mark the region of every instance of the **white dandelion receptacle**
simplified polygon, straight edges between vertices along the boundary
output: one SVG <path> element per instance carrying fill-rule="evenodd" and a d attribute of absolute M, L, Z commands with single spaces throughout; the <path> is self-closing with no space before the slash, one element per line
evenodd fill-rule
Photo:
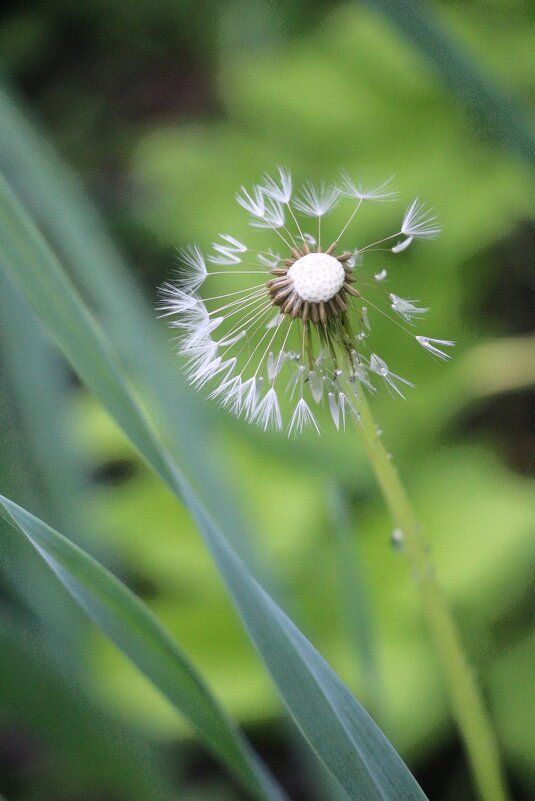
<path fill-rule="evenodd" d="M 177 279 L 162 286 L 160 312 L 178 332 L 178 351 L 185 359 L 187 376 L 196 389 L 211 385 L 210 395 L 231 411 L 265 428 L 282 429 L 281 392 L 290 398 L 290 416 L 286 425 L 289 435 L 310 427 L 320 432 L 313 408 L 324 404 L 337 428 L 344 427 L 347 416 L 358 417 L 354 396 L 364 388 L 374 391 L 374 379 L 381 380 L 391 392 L 403 396 L 403 387 L 412 383 L 391 371 L 370 346 L 369 307 L 388 317 L 391 309 L 398 317 L 393 319 L 420 346 L 439 359 L 449 359 L 446 349 L 454 345 L 453 341 L 413 335 L 409 328 L 429 310 L 390 292 L 385 310 L 365 297 L 354 272 L 366 252 L 379 249 L 395 255 L 407 249 L 415 239 L 430 239 L 440 232 L 435 216 L 417 199 L 406 209 L 399 231 L 367 246 L 345 248 L 341 245 L 363 202 L 394 200 L 389 181 L 365 189 L 343 174 L 339 185 L 306 184 L 294 198 L 290 172 L 279 167 L 276 180 L 268 176 L 250 192 L 243 187 L 235 199 L 250 216 L 251 225 L 277 237 L 280 251 L 252 249 L 231 235 L 223 234 L 213 245 L 213 253 L 206 257 L 196 245 L 180 251 L 181 270 Z M 326 247 L 322 247 L 322 220 L 343 198 L 354 201 L 346 223 Z M 236 290 L 227 293 L 218 289 L 229 275 L 236 283 Z M 305 229 L 305 218 L 315 218 L 314 233 Z M 385 280 L 388 272 L 384 268 L 374 276 L 377 283 Z"/>

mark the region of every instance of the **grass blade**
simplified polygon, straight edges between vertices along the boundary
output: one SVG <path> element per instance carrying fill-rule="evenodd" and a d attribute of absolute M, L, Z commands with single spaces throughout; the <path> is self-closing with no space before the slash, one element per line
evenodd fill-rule
<path fill-rule="evenodd" d="M 174 640 L 142 602 L 123 584 L 91 557 L 51 528 L 19 506 L 0 496 L 0 515 L 26 537 L 89 616 L 184 715 L 194 726 L 209 749 L 236 777 L 249 791 L 259 798 L 283 799 L 283 795 L 276 790 L 242 736 L 214 699 Z"/>
<path fill-rule="evenodd" d="M 61 529 L 75 530 L 82 542 L 86 541 L 87 516 L 80 513 L 87 480 L 65 424 L 69 388 L 67 367 L 54 345 L 46 338 L 29 305 L 4 274 L 0 274 L 0 372 L 2 379 L 0 390 L 0 449 L 4 457 L 4 467 L 0 469 L 3 491 Z M 14 540 L 18 552 L 0 566 L 0 576 L 54 635 L 65 643 L 65 659 L 73 659 L 80 654 L 78 649 L 82 616 L 74 607 L 70 615 L 64 607 L 64 596 L 46 567 L 36 560 L 30 549 L 20 547 L 20 540 Z"/>
<path fill-rule="evenodd" d="M 258 546 L 253 549 L 229 486 L 202 455 L 210 451 L 210 437 L 222 417 L 205 405 L 201 405 L 176 368 L 176 360 L 168 347 L 164 349 L 162 332 L 157 326 L 153 310 L 148 307 L 115 245 L 106 234 L 102 221 L 74 175 L 47 144 L 43 135 L 33 129 L 0 82 L 0 172 L 4 173 L 33 218 L 37 220 L 57 252 L 61 253 L 75 277 L 76 284 L 82 287 L 89 307 L 98 309 L 99 322 L 114 344 L 116 354 L 146 406 L 157 415 L 170 452 L 183 464 L 187 463 L 187 475 L 208 508 L 217 510 L 218 519 L 225 522 L 228 533 L 243 559 L 265 573 L 266 557 L 257 554 Z"/>
<path fill-rule="evenodd" d="M 535 166 L 535 135 L 521 109 L 506 93 L 499 90 L 471 59 L 468 53 L 446 34 L 430 7 L 419 0 L 365 0 L 367 5 L 383 14 L 403 36 L 423 54 L 436 69 L 442 79 L 454 96 L 458 98 L 476 118 L 478 130 L 484 130 L 488 137 Z"/>
<path fill-rule="evenodd" d="M 364 801 L 423 801 L 425 796 L 399 756 L 359 703 L 301 633 L 256 581 L 203 506 L 179 469 L 162 445 L 124 378 L 112 347 L 70 283 L 44 241 L 18 204 L 4 182 L 0 187 L 0 240 L 5 245 L 0 254 L 1 263 L 25 294 L 78 373 L 121 425 L 145 458 L 189 508 L 225 582 L 253 642 L 268 668 L 290 713 L 317 755 L 351 797 Z M 36 519 L 24 512 L 24 521 L 27 526 Z"/>

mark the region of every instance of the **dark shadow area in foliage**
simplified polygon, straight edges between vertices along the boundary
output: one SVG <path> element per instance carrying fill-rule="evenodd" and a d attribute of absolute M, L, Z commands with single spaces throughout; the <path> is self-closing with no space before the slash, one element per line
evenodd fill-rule
<path fill-rule="evenodd" d="M 469 284 L 474 281 L 482 284 L 478 292 L 466 294 L 471 302 L 465 304 L 464 315 L 467 319 L 474 319 L 478 326 L 486 327 L 491 337 L 526 336 L 535 334 L 535 222 L 526 220 L 502 240 L 497 242 L 491 249 L 477 255 L 466 267 L 466 273 Z M 511 468 L 525 475 L 535 475 L 535 388 L 510 391 L 476 403 L 461 414 L 456 424 L 460 435 L 480 436 L 487 433 L 489 445 L 495 449 Z M 475 270 L 475 265 L 482 262 L 487 266 L 484 274 Z"/>

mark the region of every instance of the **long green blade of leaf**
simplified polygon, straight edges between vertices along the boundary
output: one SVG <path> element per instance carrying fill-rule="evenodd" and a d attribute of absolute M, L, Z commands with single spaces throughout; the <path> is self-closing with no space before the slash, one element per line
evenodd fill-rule
<path fill-rule="evenodd" d="M 260 798 L 283 798 L 264 773 L 260 764 L 234 724 L 224 713 L 172 637 L 145 605 L 124 585 L 90 556 L 35 517 L 0 495 L 0 516 L 25 535 L 87 614 L 184 715 L 195 727 L 208 747 L 248 790 Z"/>
<path fill-rule="evenodd" d="M 484 130 L 488 138 L 495 141 L 535 166 L 535 135 L 518 104 L 496 86 L 471 59 L 469 53 L 455 42 L 445 31 L 430 7 L 419 0 L 363 0 L 367 5 L 385 16 L 399 32 L 429 60 L 454 96 L 458 98 L 476 118 L 478 130 Z"/>
<path fill-rule="evenodd" d="M 4 461 L 0 466 L 3 491 L 62 529 L 74 529 L 84 542 L 87 516 L 81 512 L 83 490 L 86 486 L 82 464 L 71 444 L 70 431 L 64 424 L 68 394 L 68 369 L 53 343 L 46 338 L 29 305 L 5 275 L 0 274 L 0 372 L 2 379 L 0 390 L 0 448 Z M 81 617 L 78 610 L 65 611 L 63 594 L 46 567 L 36 560 L 30 548 L 20 548 L 20 539 L 15 539 L 17 552 L 11 554 L 7 564 L 0 564 L 0 578 L 51 631 L 65 643 L 65 659 L 77 659 Z"/>
<path fill-rule="evenodd" d="M 190 510 L 211 553 L 255 645 L 267 666 L 291 714 L 318 756 L 352 798 L 362 801 L 422 801 L 425 796 L 397 753 L 365 711 L 306 639 L 255 580 L 200 502 L 177 466 L 162 446 L 122 376 L 111 346 L 75 291 L 41 237 L 4 183 L 0 188 L 0 241 L 5 246 L 0 255 L 1 262 L 33 305 L 37 313 L 79 374 L 124 429 L 140 452 Z"/>
<path fill-rule="evenodd" d="M 147 305 L 114 243 L 109 238 L 95 208 L 72 173 L 48 144 L 43 134 L 33 128 L 0 82 L 0 168 L 33 218 L 37 220 L 56 252 L 60 253 L 74 276 L 76 285 L 82 287 L 89 307 L 98 309 L 99 322 L 109 338 L 113 340 L 116 353 L 147 407 L 156 411 L 169 451 L 182 463 L 187 462 L 186 475 L 209 509 L 217 509 L 218 521 L 226 520 L 228 534 L 244 560 L 267 573 L 264 555 L 257 555 L 258 547 L 252 548 L 235 499 L 225 479 L 202 457 L 210 450 L 210 437 L 219 418 L 197 403 L 192 391 L 181 377 L 170 349 L 162 348 L 162 331 L 158 329 L 153 311 Z"/>

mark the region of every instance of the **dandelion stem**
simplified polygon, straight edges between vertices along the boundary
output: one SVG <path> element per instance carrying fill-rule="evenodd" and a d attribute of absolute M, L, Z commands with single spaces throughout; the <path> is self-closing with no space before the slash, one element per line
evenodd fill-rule
<path fill-rule="evenodd" d="M 355 402 L 361 419 L 358 425 L 370 463 L 395 524 L 403 532 L 403 548 L 420 594 L 428 624 L 444 674 L 452 712 L 462 737 L 476 787 L 482 801 L 508 801 L 509 797 L 504 781 L 496 736 L 472 670 L 468 663 L 456 624 L 437 580 L 426 542 L 404 487 L 377 431 L 374 419 L 364 393 L 360 391 Z"/>

